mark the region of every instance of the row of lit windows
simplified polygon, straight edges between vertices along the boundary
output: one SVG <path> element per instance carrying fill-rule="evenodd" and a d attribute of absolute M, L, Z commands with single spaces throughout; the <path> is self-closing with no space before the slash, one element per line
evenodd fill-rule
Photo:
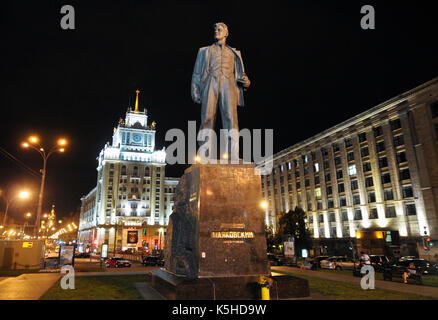
<path fill-rule="evenodd" d="M 404 140 L 403 135 L 398 135 L 393 137 L 393 141 L 395 148 L 404 144 Z M 392 131 L 394 131 L 401 128 L 401 123 L 400 119 L 390 121 L 390 126 Z M 378 154 L 386 149 L 384 141 L 379 141 L 375 143 Z M 380 136 L 384 133 L 381 126 L 372 128 L 376 138 Z M 292 163 L 294 163 L 296 169 L 299 167 L 299 162 L 297 158 L 291 161 L 293 162 L 288 162 L 287 165 L 288 170 L 292 170 Z M 365 132 L 358 134 L 360 144 L 361 143 L 367 141 L 366 133 Z M 361 156 L 364 157 L 369 155 L 369 151 L 368 147 L 362 147 L 361 150 Z M 346 148 L 352 147 L 353 143 L 351 138 L 345 139 L 345 144 Z M 347 161 L 349 162 L 354 160 L 354 152 L 347 152 Z M 339 144 L 337 143 L 332 143 L 333 153 L 340 151 Z M 303 164 L 307 164 L 309 161 L 308 155 L 303 155 L 301 156 Z M 335 165 L 340 165 L 342 162 L 340 156 L 336 156 L 334 159 Z M 321 150 L 323 157 L 328 156 L 328 150 L 324 146 Z M 314 172 L 319 172 L 319 164 L 315 162 L 314 167 Z M 314 162 L 316 159 L 316 153 L 311 151 L 311 157 Z M 324 160 L 324 168 L 327 169 L 329 168 L 329 162 Z M 304 173 L 307 174 L 309 171 L 307 165 L 304 169 Z M 280 171 L 283 172 L 284 168 L 282 164 L 280 167 Z M 294 173 L 297 177 L 299 175 L 298 170 Z M 274 169 L 274 174 L 276 173 L 276 169 Z"/>
<path fill-rule="evenodd" d="M 406 185 L 402 187 L 402 195 L 403 199 L 411 198 L 415 196 L 411 185 Z M 387 201 L 394 200 L 394 197 L 392 189 L 384 189 L 384 200 Z M 370 190 L 367 194 L 368 203 L 375 203 L 376 199 L 375 192 Z M 356 193 L 352 195 L 353 205 L 357 205 L 361 203 L 360 200 L 360 194 Z M 347 206 L 346 196 L 339 196 L 339 204 L 341 208 Z M 327 199 L 327 208 L 334 208 L 334 202 L 332 198 Z M 308 210 L 312 210 L 311 200 L 310 195 L 310 191 L 307 191 L 308 206 Z M 315 197 L 320 199 L 321 195 L 321 188 L 316 188 L 315 191 Z M 317 210 L 322 210 L 322 201 L 316 200 Z M 331 187 L 327 187 L 327 194 L 331 196 L 332 192 Z M 299 192 L 298 197 L 298 203 L 301 204 L 301 195 Z"/>
<path fill-rule="evenodd" d="M 415 216 L 417 213 L 415 203 L 405 204 L 405 212 L 406 216 Z M 394 206 L 387 206 L 385 209 L 385 218 L 396 218 L 396 210 Z M 363 220 L 362 212 L 359 208 L 355 208 L 353 216 L 353 220 L 358 221 Z M 368 219 L 373 220 L 378 219 L 378 213 L 377 208 L 371 208 L 369 214 Z M 341 211 L 340 218 L 343 223 L 349 221 L 348 215 L 348 211 Z M 335 213 L 330 211 L 327 215 L 328 219 L 328 222 L 336 222 Z M 324 214 L 317 214 L 317 223 L 324 223 Z M 308 215 L 308 220 L 310 224 L 313 224 L 313 215 Z"/>
<path fill-rule="evenodd" d="M 134 176 L 138 176 L 140 175 L 139 168 L 138 166 L 133 166 L 131 175 Z M 111 177 L 114 173 L 114 167 L 115 169 L 114 163 L 110 163 L 109 172 L 109 174 Z M 126 165 L 122 165 L 121 170 L 121 175 L 127 175 L 127 167 Z M 150 176 L 150 167 L 148 166 L 146 166 L 144 170 L 144 176 Z M 161 166 L 157 166 L 156 169 L 157 174 L 156 172 L 157 177 L 160 177 Z"/>
<path fill-rule="evenodd" d="M 407 153 L 403 152 L 398 153 L 396 158 L 398 164 L 401 164 L 407 162 L 406 154 Z M 388 162 L 387 157 L 382 157 L 378 159 L 379 168 L 388 168 Z M 354 164 L 347 167 L 347 171 L 349 176 L 353 176 L 357 175 L 357 168 L 355 164 Z M 362 166 L 363 172 L 366 173 L 372 171 L 371 164 L 370 162 L 364 162 Z M 336 179 L 343 179 L 343 170 L 336 170 Z M 331 181 L 331 174 L 326 172 L 325 177 L 325 181 L 327 182 Z M 314 179 L 315 185 L 318 185 L 320 182 L 320 177 L 316 176 Z M 310 186 L 310 180 L 306 178 L 305 182 L 305 186 L 308 187 Z M 400 174 L 408 174 L 409 170 L 405 168 Z M 283 174 L 280 178 L 280 183 L 284 184 L 284 177 Z M 300 189 L 301 187 L 300 181 L 296 182 L 297 189 Z M 270 181 L 268 176 L 267 186 L 270 186 Z M 287 179 L 291 180 L 290 173 Z M 274 179 L 274 185 L 276 185 L 276 179 Z M 405 180 L 404 175 L 402 180 Z M 262 182 L 262 183 L 264 187 L 264 182 Z"/>
<path fill-rule="evenodd" d="M 399 173 L 401 182 L 402 181 L 411 179 L 409 168 L 401 169 Z M 389 173 L 385 173 L 381 175 L 381 181 L 383 185 L 391 183 L 391 178 Z M 369 188 L 374 186 L 373 176 L 365 177 L 365 187 Z M 351 190 L 354 191 L 359 189 L 358 180 L 351 180 L 350 182 Z M 344 193 L 345 191 L 344 183 L 340 183 L 337 185 L 338 193 Z M 326 186 L 326 191 L 327 195 L 331 195 L 333 192 L 332 186 Z M 315 190 L 315 197 L 321 197 L 321 192 L 318 186 Z M 343 175 L 342 170 L 338 170 L 337 173 L 337 179 L 342 179 Z M 296 189 L 298 190 L 302 188 L 300 182 L 296 182 Z M 331 179 L 330 174 L 326 174 L 326 181 L 330 183 Z M 315 177 L 315 186 L 320 184 L 319 177 Z M 305 181 L 305 187 L 309 187 L 311 182 L 307 179 Z M 288 186 L 288 191 L 292 191 L 292 186 L 290 183 Z M 281 185 L 281 191 L 282 195 L 285 191 L 285 188 Z M 349 168 L 350 172 L 356 172 L 354 168 Z M 271 196 L 271 191 L 268 189 L 268 196 Z M 273 193 L 277 194 L 277 189 L 275 188 Z"/>

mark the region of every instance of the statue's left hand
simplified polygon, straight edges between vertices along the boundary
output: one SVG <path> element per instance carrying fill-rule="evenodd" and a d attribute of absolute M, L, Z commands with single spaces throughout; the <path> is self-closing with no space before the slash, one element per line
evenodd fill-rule
<path fill-rule="evenodd" d="M 250 86 L 250 82 L 249 78 L 245 75 L 243 75 L 243 77 L 239 79 L 238 80 L 241 85 L 245 88 L 248 88 Z"/>

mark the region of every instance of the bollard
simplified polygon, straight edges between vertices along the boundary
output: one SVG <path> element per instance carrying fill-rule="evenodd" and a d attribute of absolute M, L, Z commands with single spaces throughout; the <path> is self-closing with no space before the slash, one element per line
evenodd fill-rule
<path fill-rule="evenodd" d="M 269 288 L 267 287 L 261 287 L 261 296 L 262 300 L 270 300 L 270 295 Z"/>
<path fill-rule="evenodd" d="M 273 284 L 273 280 L 271 278 L 264 276 L 260 276 L 257 283 L 260 285 L 261 289 L 261 299 L 264 300 L 270 300 L 270 296 L 269 289 L 272 285 Z"/>

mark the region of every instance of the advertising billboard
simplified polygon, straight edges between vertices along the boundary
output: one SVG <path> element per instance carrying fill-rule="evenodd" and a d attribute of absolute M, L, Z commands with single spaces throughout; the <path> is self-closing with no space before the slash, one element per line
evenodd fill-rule
<path fill-rule="evenodd" d="M 60 266 L 67 265 L 74 265 L 74 259 L 75 245 L 61 245 L 60 249 L 59 258 Z"/>
<path fill-rule="evenodd" d="M 130 244 L 137 244 L 138 240 L 138 230 L 129 230 L 127 233 L 127 243 Z"/>
<path fill-rule="evenodd" d="M 295 255 L 294 242 L 292 241 L 286 241 L 288 242 L 284 242 L 284 255 L 287 257 L 294 257 Z"/>

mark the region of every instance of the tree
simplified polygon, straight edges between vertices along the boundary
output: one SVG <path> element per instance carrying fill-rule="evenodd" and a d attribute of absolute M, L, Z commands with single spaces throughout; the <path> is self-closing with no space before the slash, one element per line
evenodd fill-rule
<path fill-rule="evenodd" d="M 267 244 L 267 251 L 270 252 L 275 251 L 273 250 L 274 246 L 279 246 L 277 245 L 281 244 L 281 238 L 278 233 L 274 233 L 271 227 L 269 227 L 265 225 L 265 232 Z"/>
<path fill-rule="evenodd" d="M 280 213 L 278 217 L 278 230 L 276 239 L 282 239 L 288 235 L 294 236 L 296 252 L 301 252 L 301 249 L 310 248 L 312 247 L 312 243 L 309 231 L 306 228 L 305 222 L 306 214 L 300 207 L 296 207 L 295 210 L 291 210 L 286 213 Z"/>

